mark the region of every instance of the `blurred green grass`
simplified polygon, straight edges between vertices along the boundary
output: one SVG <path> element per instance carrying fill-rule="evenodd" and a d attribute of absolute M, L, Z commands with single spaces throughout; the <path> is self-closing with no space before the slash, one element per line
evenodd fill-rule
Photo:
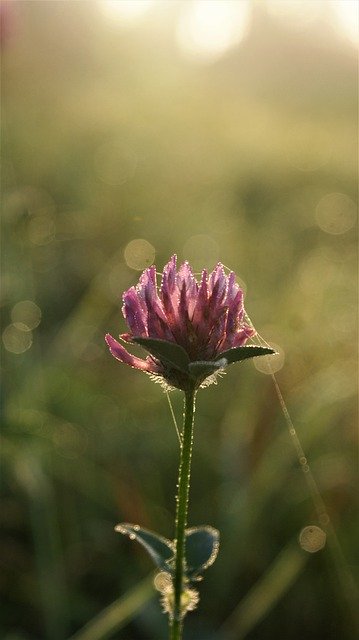
<path fill-rule="evenodd" d="M 292 33 L 270 21 L 258 4 L 249 38 L 210 66 L 183 59 L 173 41 L 173 24 L 181 5 L 162 4 L 142 26 L 128 29 L 106 23 L 94 2 L 16 2 L 8 13 L 9 29 L 2 57 L 3 265 L 2 316 L 3 335 L 2 560 L 3 636 L 7 640 L 65 640 L 118 598 L 125 596 L 153 569 L 141 550 L 112 531 L 118 521 L 136 522 L 172 538 L 178 444 L 165 396 L 147 377 L 117 364 L 108 354 L 102 337 L 107 330 L 117 335 L 124 327 L 120 312 L 122 291 L 136 282 L 139 272 L 128 266 L 129 260 L 145 264 L 153 248 L 159 270 L 172 253 L 210 269 L 218 259 L 237 272 L 247 289 L 246 308 L 259 333 L 282 348 L 286 361 L 277 376 L 350 568 L 357 567 L 356 425 L 356 238 L 351 220 L 356 192 L 356 67 L 354 50 L 343 44 L 318 43 L 315 35 Z M 354 632 L 344 596 L 328 549 L 310 556 L 295 545 L 301 528 L 316 521 L 316 515 L 289 438 L 270 377 L 246 363 L 230 370 L 219 384 L 199 394 L 189 524 L 207 523 L 221 529 L 221 553 L 202 584 L 199 610 L 188 617 L 187 638 L 225 640 L 232 638 L 352 638 Z M 114 636 L 126 640 L 166 638 L 166 620 L 153 598 Z M 41 309 L 41 324 L 31 332 L 16 324 L 15 304 L 30 299 Z M 181 416 L 181 396 L 172 394 L 176 415 Z M 127 247 L 142 238 L 152 245 L 135 244 L 140 255 Z M 266 590 L 252 591 L 259 580 Z"/>

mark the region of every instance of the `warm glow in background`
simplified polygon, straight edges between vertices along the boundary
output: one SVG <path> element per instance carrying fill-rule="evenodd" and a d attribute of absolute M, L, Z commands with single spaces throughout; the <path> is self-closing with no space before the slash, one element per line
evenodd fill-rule
<path fill-rule="evenodd" d="M 303 447 L 335 527 L 343 556 L 334 556 L 323 542 L 316 515 L 264 361 L 247 362 L 230 369 L 219 385 L 199 395 L 189 525 L 210 524 L 222 531 L 220 555 L 202 583 L 200 608 L 188 617 L 187 640 L 354 639 L 351 573 L 358 562 L 355 520 L 357 484 L 354 448 L 356 417 L 356 306 L 357 86 L 358 2 L 350 0 L 182 0 L 18 1 L 1 3 L 2 73 L 2 210 L 3 232 L 2 338 L 4 370 L 2 552 L 3 640 L 66 640 L 118 597 L 127 595 L 153 568 L 142 550 L 112 531 L 118 521 L 138 523 L 172 538 L 178 445 L 165 395 L 146 376 L 116 363 L 103 344 L 106 330 L 115 335 L 125 330 L 120 310 L 122 291 L 136 282 L 141 270 L 155 261 L 160 271 L 173 252 L 190 261 L 197 272 L 220 261 L 235 271 L 246 293 L 246 308 L 259 333 L 279 350 L 274 366 Z M 129 620 L 118 617 L 117 628 L 102 637 L 124 640 L 164 640 L 167 623 L 150 588 L 133 601 Z M 181 418 L 181 396 L 172 394 L 176 415 Z"/>

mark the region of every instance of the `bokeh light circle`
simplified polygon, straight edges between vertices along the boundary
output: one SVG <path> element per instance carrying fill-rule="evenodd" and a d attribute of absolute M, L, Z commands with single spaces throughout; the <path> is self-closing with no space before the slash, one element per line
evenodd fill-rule
<path fill-rule="evenodd" d="M 144 239 L 134 239 L 127 244 L 124 250 L 124 256 L 127 266 L 135 270 L 140 271 L 153 264 L 156 252 L 154 246 Z"/>
<path fill-rule="evenodd" d="M 53 241 L 55 237 L 56 233 L 56 227 L 55 220 L 53 215 L 49 213 L 45 213 L 40 215 L 36 215 L 29 220 L 28 227 L 28 236 L 31 243 L 40 246 L 46 245 Z"/>
<path fill-rule="evenodd" d="M 357 208 L 353 200 L 347 195 L 343 193 L 331 193 L 324 196 L 319 202 L 316 208 L 315 215 L 318 226 L 327 233 L 334 235 L 340 235 L 351 229 L 355 225 L 357 212 Z"/>
<path fill-rule="evenodd" d="M 15 325 L 21 323 L 25 326 L 30 330 L 34 329 L 40 324 L 41 318 L 41 309 L 33 301 L 29 300 L 24 300 L 15 304 L 11 312 L 11 317 L 12 321 Z"/>
<path fill-rule="evenodd" d="M 181 50 L 190 57 L 206 62 L 221 57 L 231 48 L 239 44 L 247 34 L 251 16 L 251 7 L 248 0 L 235 1 L 231 0 L 196 0 L 190 3 L 184 3 L 184 10 L 180 16 L 177 28 L 177 41 Z"/>
<path fill-rule="evenodd" d="M 5 349 L 11 353 L 16 354 L 22 354 L 30 348 L 32 344 L 32 334 L 27 327 L 22 328 L 21 323 L 7 325 L 2 334 L 2 339 Z"/>
<path fill-rule="evenodd" d="M 64 422 L 56 425 L 56 427 L 53 431 L 52 438 L 54 446 L 56 449 L 56 453 L 70 460 L 78 458 L 83 454 L 87 446 L 87 438 L 85 432 L 81 430 L 76 426 L 71 423 Z"/>
<path fill-rule="evenodd" d="M 277 372 L 283 367 L 285 359 L 285 354 L 283 349 L 278 345 L 271 342 L 269 346 L 274 349 L 276 353 L 272 355 L 257 357 L 252 360 L 256 369 L 262 373 L 269 375 Z"/>
<path fill-rule="evenodd" d="M 331 0 L 330 3 L 334 19 L 334 23 L 338 32 L 343 35 L 348 39 L 356 46 L 359 39 L 359 17 L 358 4 L 357 0 Z"/>
<path fill-rule="evenodd" d="M 325 547 L 326 541 L 326 533 L 319 527 L 315 525 L 311 525 L 303 528 L 299 535 L 299 543 L 302 549 L 310 553 L 315 553 Z"/>

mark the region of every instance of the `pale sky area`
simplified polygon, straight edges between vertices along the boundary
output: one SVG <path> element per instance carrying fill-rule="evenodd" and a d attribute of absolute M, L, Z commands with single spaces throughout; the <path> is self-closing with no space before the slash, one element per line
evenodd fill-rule
<path fill-rule="evenodd" d="M 195 0 L 191 2 L 174 2 L 170 4 L 176 12 L 177 20 L 175 35 L 178 48 L 188 57 L 208 62 L 219 58 L 232 48 L 239 45 L 247 36 L 250 31 L 254 4 L 254 0 Z M 288 28 L 297 31 L 323 29 L 327 31 L 328 37 L 339 43 L 344 40 L 356 47 L 359 37 L 359 29 L 358 25 L 359 7 L 357 0 L 262 0 L 261 5 L 269 16 Z M 162 6 L 168 10 L 168 4 L 162 0 L 100 0 L 98 6 L 105 19 L 116 21 L 122 26 L 133 27 L 137 26 Z"/>

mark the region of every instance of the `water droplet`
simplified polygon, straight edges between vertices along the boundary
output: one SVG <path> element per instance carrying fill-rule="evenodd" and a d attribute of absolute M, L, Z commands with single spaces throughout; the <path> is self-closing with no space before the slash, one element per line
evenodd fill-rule
<path fill-rule="evenodd" d="M 302 456 L 303 457 L 300 457 L 299 461 L 301 465 L 305 465 L 307 464 L 307 460 L 306 457 Z"/>
<path fill-rule="evenodd" d="M 127 534 L 127 530 L 121 525 L 119 524 L 115 526 L 115 531 L 120 533 L 123 534 Z"/>
<path fill-rule="evenodd" d="M 131 540 L 135 540 L 136 539 L 136 535 L 134 533 L 130 533 L 129 536 L 129 537 Z"/>
<path fill-rule="evenodd" d="M 169 593 L 173 591 L 173 587 L 171 575 L 167 572 L 162 571 L 157 574 L 154 579 L 154 585 L 156 589 L 157 590 L 164 594 Z"/>
<path fill-rule="evenodd" d="M 294 436 L 296 432 L 294 428 L 292 428 L 289 430 L 290 434 L 290 435 Z"/>
<path fill-rule="evenodd" d="M 304 473 L 308 473 L 309 471 L 309 465 L 304 465 L 303 464 L 302 469 Z"/>
<path fill-rule="evenodd" d="M 138 525 L 134 525 L 133 528 L 135 531 L 139 531 L 140 530 L 140 526 Z"/>
<path fill-rule="evenodd" d="M 299 543 L 302 549 L 310 553 L 314 553 L 320 550 L 325 546 L 326 542 L 326 534 L 320 527 L 313 525 L 302 528 L 299 537 Z"/>

